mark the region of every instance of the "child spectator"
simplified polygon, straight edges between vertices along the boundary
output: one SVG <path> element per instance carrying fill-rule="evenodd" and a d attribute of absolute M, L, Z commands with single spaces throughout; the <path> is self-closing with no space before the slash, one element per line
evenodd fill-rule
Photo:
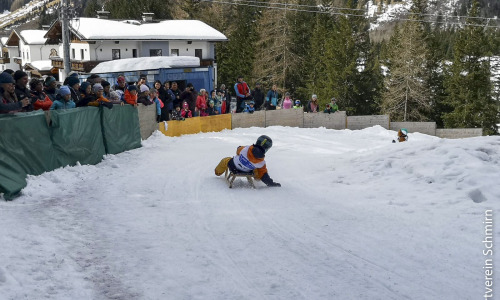
<path fill-rule="evenodd" d="M 250 114 L 255 112 L 254 101 L 250 101 L 246 106 L 243 112 L 250 113 Z"/>
<path fill-rule="evenodd" d="M 77 107 L 71 98 L 71 92 L 68 86 L 62 86 L 59 90 L 55 100 L 50 108 L 50 110 L 69 109 Z"/>
<path fill-rule="evenodd" d="M 330 106 L 333 113 L 339 110 L 338 106 L 336 102 L 336 98 L 332 97 Z"/>
<path fill-rule="evenodd" d="M 79 104 L 80 100 L 81 100 L 79 91 L 80 87 L 80 82 L 78 78 L 73 76 L 68 76 L 65 81 L 71 92 L 71 95 L 72 99 L 78 108 Z"/>
<path fill-rule="evenodd" d="M 139 86 L 139 93 L 137 98 L 137 102 L 140 103 L 144 104 L 145 106 L 152 105 L 150 104 L 154 103 L 149 100 L 149 88 L 144 84 L 143 84 Z"/>
<path fill-rule="evenodd" d="M 34 110 L 38 110 L 41 109 L 45 111 L 49 110 L 53 103 L 52 100 L 42 91 L 44 90 L 42 81 L 41 81 L 37 79 L 32 79 L 30 82 L 31 96 L 31 100 L 33 104 Z"/>
<path fill-rule="evenodd" d="M 300 100 L 295 100 L 295 105 L 292 107 L 295 109 L 302 109 L 301 102 Z"/>
<path fill-rule="evenodd" d="M 125 91 L 124 98 L 126 103 L 135 106 L 137 106 L 137 98 L 138 100 L 137 93 L 137 87 L 134 85 L 129 85 Z"/>
<path fill-rule="evenodd" d="M 103 80 L 102 79 L 101 84 L 103 88 L 103 97 L 105 97 L 107 99 L 111 98 L 110 97 L 110 90 L 111 86 L 109 82 L 105 80 Z"/>
<path fill-rule="evenodd" d="M 285 97 L 283 101 L 282 107 L 284 108 L 282 109 L 291 109 L 293 104 L 293 103 L 290 97 L 290 95 L 287 91 L 287 93 L 285 93 Z"/>
<path fill-rule="evenodd" d="M 217 114 L 220 114 L 221 112 L 221 98 L 217 95 L 217 91 L 216 90 L 212 90 L 210 94 L 209 101 L 213 101 L 214 103 L 214 108 L 217 112 Z M 210 103 L 209 106 L 210 108 Z"/>
<path fill-rule="evenodd" d="M 326 104 L 326 108 L 324 109 L 324 113 L 332 114 L 331 113 L 333 112 L 331 107 L 330 104 Z"/>
<path fill-rule="evenodd" d="M 158 98 L 158 92 L 155 88 L 151 88 L 149 91 L 149 101 L 156 104 L 156 112 L 157 116 L 156 118 L 157 122 L 160 122 L 161 120 L 161 115 L 162 111 L 160 110 L 164 107 L 164 103 Z"/>
<path fill-rule="evenodd" d="M 201 107 L 199 110 L 199 115 L 200 117 L 204 116 L 208 116 L 209 115 L 207 111 L 207 108 L 205 103 L 203 103 L 202 102 Z"/>
<path fill-rule="evenodd" d="M 215 107 L 214 101 L 212 100 L 209 101 L 209 106 L 206 111 L 208 114 L 210 116 L 219 114 L 218 110 Z"/>
<path fill-rule="evenodd" d="M 182 118 L 181 110 L 179 105 L 178 104 L 175 108 L 175 109 L 172 113 L 172 120 L 184 120 L 183 116 Z"/>
<path fill-rule="evenodd" d="M 189 105 L 185 100 L 183 103 L 183 108 L 181 114 L 182 117 L 185 118 L 190 118 L 192 117 L 192 113 L 190 109 L 189 110 Z"/>
<path fill-rule="evenodd" d="M 94 97 L 95 100 L 89 102 L 88 105 L 91 106 L 104 106 L 110 109 L 113 108 L 113 104 L 106 98 L 103 96 L 104 90 L 104 89 L 101 84 L 96 83 L 93 87 Z"/>
<path fill-rule="evenodd" d="M 314 113 L 315 113 L 319 112 L 319 106 L 318 102 L 317 95 L 313 94 L 312 97 L 312 99 L 308 102 L 307 107 L 307 112 Z"/>
<path fill-rule="evenodd" d="M 119 98 L 121 98 L 119 94 L 115 91 L 110 91 L 110 95 L 109 99 L 112 104 L 119 104 L 123 106 L 124 104 L 124 102 Z"/>

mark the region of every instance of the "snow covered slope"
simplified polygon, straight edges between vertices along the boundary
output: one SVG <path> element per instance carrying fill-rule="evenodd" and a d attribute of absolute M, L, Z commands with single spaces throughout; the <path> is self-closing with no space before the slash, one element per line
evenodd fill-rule
<path fill-rule="evenodd" d="M 494 216 L 500 215 L 500 152 L 500 137 L 484 137 L 456 140 L 446 140 L 415 133 L 407 143 L 391 144 L 395 132 L 376 127 L 359 131 L 272 127 L 243 129 L 170 138 L 157 132 L 143 144 L 143 148 L 108 157 L 99 165 L 68 167 L 30 178 L 23 196 L 12 202 L 0 202 L 0 294 L 2 299 L 368 299 L 483 299 L 485 278 L 484 267 L 485 211 L 492 208 Z M 268 188 L 259 182 L 256 190 L 251 190 L 246 182 L 238 181 L 235 188 L 229 190 L 223 179 L 214 175 L 213 170 L 221 157 L 233 155 L 237 146 L 253 143 L 261 133 L 274 138 L 274 146 L 267 154 L 267 164 L 271 177 L 282 184 L 282 188 Z M 496 228 L 495 239 L 500 236 Z"/>

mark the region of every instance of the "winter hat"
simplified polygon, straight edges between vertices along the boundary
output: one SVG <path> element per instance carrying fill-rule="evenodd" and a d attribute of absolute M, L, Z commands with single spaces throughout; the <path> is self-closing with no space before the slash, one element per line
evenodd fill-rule
<path fill-rule="evenodd" d="M 102 83 L 101 84 L 104 89 L 106 87 L 111 85 L 110 84 L 108 81 L 104 80 L 100 82 Z"/>
<path fill-rule="evenodd" d="M 141 93 L 149 91 L 149 89 L 146 85 L 142 84 L 140 87 L 140 91 Z"/>
<path fill-rule="evenodd" d="M 103 90 L 103 86 L 100 84 L 94 84 L 93 88 L 93 92 L 96 93 L 99 91 L 102 91 Z"/>
<path fill-rule="evenodd" d="M 74 71 L 70 71 L 72 72 L 69 72 L 68 77 L 74 77 L 78 78 L 78 72 Z"/>
<path fill-rule="evenodd" d="M 71 93 L 71 92 L 68 86 L 61 86 L 60 90 L 59 88 L 59 93 L 61 96 L 70 95 Z"/>
<path fill-rule="evenodd" d="M 255 103 L 254 101 L 251 101 L 247 104 L 252 105 L 256 104 Z"/>
<path fill-rule="evenodd" d="M 80 89 L 79 89 L 81 93 L 86 93 L 86 91 L 87 87 L 91 85 L 90 83 L 86 81 L 87 82 L 83 82 L 80 86 Z"/>
<path fill-rule="evenodd" d="M 42 82 L 39 79 L 35 78 L 31 79 L 31 80 L 29 84 L 31 90 L 35 90 L 35 88 Z"/>
<path fill-rule="evenodd" d="M 128 91 L 133 91 L 133 90 L 137 91 L 137 86 L 135 85 L 129 85 L 127 88 Z"/>
<path fill-rule="evenodd" d="M 312 97 L 313 98 L 317 99 L 317 95 L 315 94 L 313 94 Z"/>
<path fill-rule="evenodd" d="M 80 82 L 78 78 L 78 77 L 71 76 L 66 78 L 66 82 L 68 86 L 73 87 L 75 84 L 80 83 Z M 47 85 L 47 79 L 45 84 Z"/>
<path fill-rule="evenodd" d="M 296 100 L 295 103 L 296 105 L 300 105 L 301 104 L 300 100 Z"/>
<path fill-rule="evenodd" d="M 187 102 L 184 102 L 183 104 L 183 108 L 188 108 L 189 106 Z"/>
<path fill-rule="evenodd" d="M 334 97 L 332 97 L 331 100 L 331 102 L 336 102 L 336 98 Z"/>
<path fill-rule="evenodd" d="M 52 76 L 49 76 L 47 77 L 46 78 L 44 84 L 46 86 L 48 86 L 53 82 L 57 80 Z"/>
<path fill-rule="evenodd" d="M 16 81 L 26 76 L 27 78 L 28 74 L 23 71 L 19 70 L 14 73 L 14 80 Z"/>
<path fill-rule="evenodd" d="M 115 101 L 120 100 L 120 97 L 118 93 L 114 91 L 111 91 L 110 94 L 109 98 L 111 99 L 109 100 Z"/>
<path fill-rule="evenodd" d="M 86 79 L 89 80 L 89 79 L 92 80 L 98 78 L 100 78 L 100 76 L 96 74 L 92 74 Z"/>
<path fill-rule="evenodd" d="M 211 99 L 209 102 L 209 105 L 213 105 L 214 103 L 213 99 L 212 101 Z"/>
<path fill-rule="evenodd" d="M 14 70 L 10 69 L 5 69 L 4 72 L 9 73 L 7 74 L 12 75 L 14 72 Z"/>
<path fill-rule="evenodd" d="M 117 78 L 117 82 L 120 83 L 125 83 L 125 81 L 126 81 L 124 76 L 120 76 Z"/>
<path fill-rule="evenodd" d="M 12 76 L 7 72 L 2 72 L 0 75 L 0 84 L 10 83 L 14 84 L 15 82 Z"/>

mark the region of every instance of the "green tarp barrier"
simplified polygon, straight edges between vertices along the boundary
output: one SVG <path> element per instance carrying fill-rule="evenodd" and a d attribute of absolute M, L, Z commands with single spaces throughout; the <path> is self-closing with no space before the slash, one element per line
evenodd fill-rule
<path fill-rule="evenodd" d="M 105 150 L 101 128 L 101 121 L 99 108 L 95 107 L 84 107 L 80 108 L 65 110 L 59 110 L 51 111 L 51 139 L 59 161 L 60 166 L 75 165 L 78 161 L 81 164 L 96 164 L 100 162 L 105 154 Z"/>
<path fill-rule="evenodd" d="M 26 178 L 27 174 L 38 175 L 46 171 L 50 171 L 59 167 L 59 165 L 51 140 L 44 112 L 42 110 L 30 113 L 21 113 L 13 115 L 0 115 L 0 193 L 4 193 L 4 198 L 9 199 L 19 193 L 26 185 Z"/>
<path fill-rule="evenodd" d="M 112 109 L 102 108 L 102 127 L 104 139 L 104 143 L 106 148 L 106 153 L 111 154 L 115 154 L 141 147 L 141 138 L 138 114 L 138 110 L 134 107 L 130 105 L 120 106 L 115 104 Z"/>

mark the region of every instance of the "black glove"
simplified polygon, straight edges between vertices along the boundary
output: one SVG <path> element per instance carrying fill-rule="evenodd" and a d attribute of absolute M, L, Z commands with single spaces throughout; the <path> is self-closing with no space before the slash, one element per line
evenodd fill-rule
<path fill-rule="evenodd" d="M 272 187 L 281 187 L 281 184 L 276 182 L 274 182 L 268 186 Z"/>
<path fill-rule="evenodd" d="M 113 108 L 113 104 L 111 102 L 107 102 L 103 101 L 102 100 L 101 105 L 107 107 L 108 109 L 112 109 Z"/>

